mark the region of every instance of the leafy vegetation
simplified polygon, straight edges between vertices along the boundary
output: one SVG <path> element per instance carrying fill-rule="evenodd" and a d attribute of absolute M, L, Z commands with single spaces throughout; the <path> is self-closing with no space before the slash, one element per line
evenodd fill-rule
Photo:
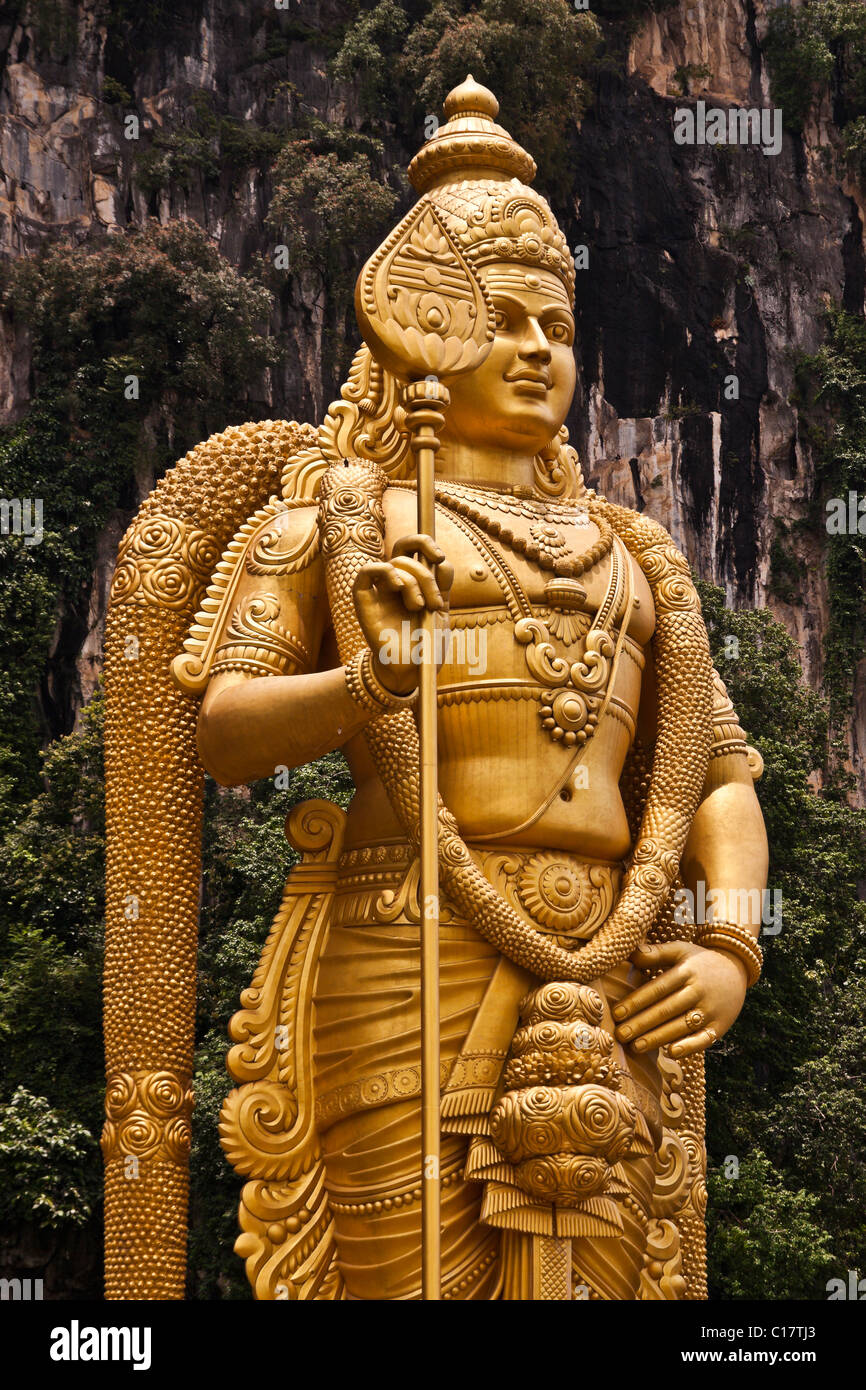
<path fill-rule="evenodd" d="M 137 155 L 135 165 L 136 182 L 149 197 L 175 183 L 188 191 L 199 180 L 217 181 L 224 170 L 245 169 L 253 166 L 270 167 L 282 147 L 285 137 L 283 132 L 261 127 L 251 120 L 243 121 L 230 117 L 217 115 L 211 94 L 200 89 L 193 89 L 178 121 L 169 128 L 156 130 L 147 149 Z"/>
<path fill-rule="evenodd" d="M 55 244 L 37 256 L 16 261 L 6 273 L 1 306 L 14 324 L 29 331 L 33 347 L 33 397 L 21 422 L 0 432 L 0 468 L 5 496 L 44 500 L 44 540 L 29 547 L 22 536 L 3 536 L 0 547 L 0 801 L 18 786 L 27 797 L 37 790 L 39 737 L 63 730 L 64 711 L 44 679 L 46 659 L 60 619 L 79 646 L 87 627 L 92 570 L 98 539 L 114 508 L 132 506 L 138 473 L 158 476 L 172 460 L 212 431 L 256 413 L 255 403 L 244 399 L 255 376 L 274 360 L 273 345 L 259 331 L 271 305 L 268 291 L 236 274 L 197 225 L 189 222 L 114 235 L 101 244 Z M 63 677 L 76 681 L 72 652 Z"/>
<path fill-rule="evenodd" d="M 860 889 L 866 878 L 866 830 L 863 813 L 848 806 L 849 781 L 828 754 L 828 705 L 802 684 L 794 642 L 767 611 L 726 611 L 721 590 L 699 585 L 714 657 L 744 728 L 766 762 L 758 788 L 771 850 L 769 887 L 782 893 L 782 932 L 763 936 L 765 970 L 734 1029 L 708 1055 L 708 1148 L 710 1159 L 709 1263 L 712 1296 L 723 1298 L 822 1298 L 826 1280 L 856 1266 L 862 1248 L 866 1185 L 859 1158 L 866 1135 L 866 1087 L 861 1066 L 864 1042 L 866 906 Z M 724 1162 L 729 1155 L 740 1160 L 739 1178 L 725 1177 Z"/>
<path fill-rule="evenodd" d="M 274 192 L 268 215 L 269 226 L 286 240 L 290 273 L 312 268 L 329 278 L 330 295 L 346 308 L 345 289 L 357 272 L 353 252 L 357 242 L 366 242 L 376 235 L 384 236 L 390 225 L 398 195 L 377 174 L 383 163 L 384 150 L 381 141 L 307 117 L 280 151 L 273 168 Z"/>
<path fill-rule="evenodd" d="M 822 521 L 827 521 L 826 502 L 832 498 L 843 499 L 847 513 L 849 493 L 854 492 L 856 500 L 866 498 L 866 324 L 836 307 L 827 313 L 827 340 L 815 355 L 803 357 L 798 364 L 797 378 L 804 432 L 813 444 Z M 827 536 L 827 573 L 831 616 L 825 638 L 825 680 L 834 726 L 838 728 L 852 707 L 855 669 L 866 647 L 866 535 L 850 531 Z"/>
<path fill-rule="evenodd" d="M 801 7 L 777 5 L 768 14 L 769 27 L 764 47 L 770 71 L 773 100 L 782 108 L 784 125 L 793 132 L 801 132 L 812 108 L 821 95 L 829 91 L 834 104 L 834 120 L 841 130 L 843 143 L 852 170 L 862 177 L 866 173 L 863 119 L 866 115 L 866 10 L 860 0 L 805 0 Z"/>
<path fill-rule="evenodd" d="M 387 84 L 392 109 L 404 113 L 403 129 L 424 130 L 426 113 L 438 117 L 444 96 L 471 71 L 476 80 L 492 88 L 508 114 L 508 127 L 515 137 L 534 152 L 539 161 L 540 177 L 547 190 L 562 186 L 568 149 L 567 135 L 590 101 L 589 74 L 602 37 L 597 19 L 590 12 L 578 12 L 565 0 L 486 0 L 470 5 L 458 0 L 437 0 L 411 24 L 406 10 L 394 0 L 379 0 L 372 10 L 364 11 L 347 33 L 333 66 L 334 75 L 344 81 L 356 78 L 368 111 L 376 112 Z"/>
<path fill-rule="evenodd" d="M 47 1100 L 19 1086 L 8 1102 L 0 1106 L 0 1219 L 7 1222 L 22 1220 L 56 1229 L 65 1225 L 82 1226 L 91 1218 L 98 1183 L 93 1180 L 98 1157 L 93 1136 L 86 1127 L 53 1111 Z"/>

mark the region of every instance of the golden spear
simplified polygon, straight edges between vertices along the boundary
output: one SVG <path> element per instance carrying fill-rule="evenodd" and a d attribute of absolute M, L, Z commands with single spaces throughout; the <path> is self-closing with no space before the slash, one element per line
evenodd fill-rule
<path fill-rule="evenodd" d="M 410 448 L 416 459 L 418 532 L 435 540 L 435 457 L 450 395 L 444 380 L 477 368 L 488 354 L 495 334 L 492 306 L 482 282 L 458 249 L 431 203 L 422 198 L 363 268 L 356 284 L 355 307 L 360 330 L 375 359 L 402 381 Z M 441 1297 L 440 1227 L 440 1088 L 438 801 L 436 614 L 424 609 L 419 688 L 420 811 L 421 1076 L 422 1080 L 422 1299 L 437 1300 Z"/>

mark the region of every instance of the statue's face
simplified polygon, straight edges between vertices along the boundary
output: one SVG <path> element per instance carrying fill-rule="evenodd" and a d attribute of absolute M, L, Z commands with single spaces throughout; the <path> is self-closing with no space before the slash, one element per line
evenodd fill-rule
<path fill-rule="evenodd" d="M 495 340 L 482 366 L 449 382 L 451 402 L 446 412 L 446 433 L 468 444 L 537 453 L 554 438 L 565 419 L 573 397 L 576 375 L 573 349 L 575 327 L 565 288 L 555 274 L 514 262 L 494 262 L 480 269 L 497 315 Z"/>

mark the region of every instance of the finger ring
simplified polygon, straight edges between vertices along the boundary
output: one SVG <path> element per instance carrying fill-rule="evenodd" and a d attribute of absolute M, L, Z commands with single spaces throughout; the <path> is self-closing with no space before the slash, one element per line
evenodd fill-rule
<path fill-rule="evenodd" d="M 694 1010 L 685 1015 L 685 1022 L 691 1031 L 696 1031 L 700 1029 L 704 1022 L 704 1014 L 699 1010 Z"/>

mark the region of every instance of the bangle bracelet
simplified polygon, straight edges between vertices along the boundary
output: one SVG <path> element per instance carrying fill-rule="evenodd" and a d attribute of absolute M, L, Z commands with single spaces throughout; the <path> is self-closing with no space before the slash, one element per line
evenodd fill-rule
<path fill-rule="evenodd" d="M 748 929 L 735 923 L 711 921 L 701 926 L 695 937 L 696 943 L 707 948 L 725 951 L 737 957 L 746 968 L 750 987 L 756 983 L 760 976 L 763 962 L 763 952 Z"/>
<path fill-rule="evenodd" d="M 361 649 L 345 668 L 347 688 L 353 700 L 367 710 L 377 715 L 403 707 L 411 706 L 417 699 L 417 689 L 406 696 L 401 696 L 389 691 L 377 677 L 373 669 L 371 650 L 366 647 Z"/>

